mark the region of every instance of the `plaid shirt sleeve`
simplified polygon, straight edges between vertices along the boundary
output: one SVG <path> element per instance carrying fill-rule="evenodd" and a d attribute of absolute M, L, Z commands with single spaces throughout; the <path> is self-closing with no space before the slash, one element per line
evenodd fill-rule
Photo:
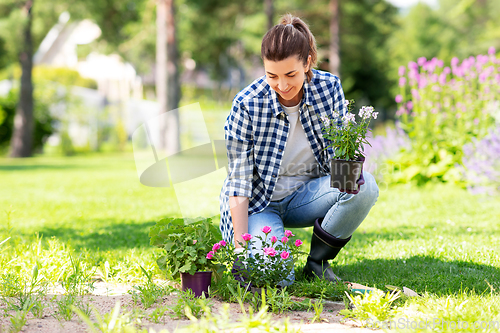
<path fill-rule="evenodd" d="M 337 125 L 339 128 L 343 127 L 342 117 L 347 113 L 347 109 L 345 105 L 345 99 L 343 90 L 340 81 L 338 77 L 334 76 L 332 80 L 333 84 L 330 93 L 333 98 L 333 108 L 328 110 L 328 117 L 333 120 L 333 112 L 335 111 L 339 113 L 339 117 L 337 119 Z M 332 147 L 328 147 L 327 150 L 328 161 L 334 158 L 334 151 Z M 330 141 L 325 144 L 330 144 Z"/>
<path fill-rule="evenodd" d="M 228 160 L 228 181 L 225 193 L 228 196 L 238 196 L 251 197 L 252 193 L 252 185 L 254 158 L 253 137 L 253 131 L 249 115 L 244 105 L 234 99 L 231 111 L 225 124 L 225 138 Z"/>

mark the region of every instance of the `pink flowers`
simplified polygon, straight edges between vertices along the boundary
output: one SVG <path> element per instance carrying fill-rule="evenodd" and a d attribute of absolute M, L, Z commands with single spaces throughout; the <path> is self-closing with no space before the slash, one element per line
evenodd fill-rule
<path fill-rule="evenodd" d="M 396 103 L 400 103 L 404 100 L 403 99 L 401 95 L 397 95 L 395 98 Z"/>
<path fill-rule="evenodd" d="M 263 226 L 265 227 L 261 228 L 261 231 L 265 234 L 267 235 L 268 234 L 272 231 L 271 227 L 267 226 Z"/>
<path fill-rule="evenodd" d="M 223 240 L 222 240 L 219 242 L 214 244 L 211 251 L 206 255 L 207 260 L 208 259 L 213 259 L 213 257 L 217 251 L 221 249 L 221 248 L 226 246 L 228 244 Z"/>
<path fill-rule="evenodd" d="M 400 77 L 399 80 L 399 85 L 400 87 L 404 87 L 406 83 L 406 78 L 404 77 Z"/>
<path fill-rule="evenodd" d="M 264 253 L 265 254 L 269 256 L 274 257 L 277 253 L 277 252 L 274 248 L 270 247 L 267 247 L 263 249 Z"/>
<path fill-rule="evenodd" d="M 398 72 L 399 76 L 401 76 L 405 75 L 405 73 L 406 67 L 404 66 L 400 66 Z"/>
<path fill-rule="evenodd" d="M 243 240 L 247 242 L 251 240 L 252 239 L 252 235 L 248 234 L 249 233 L 246 233 L 242 234 L 242 236 Z"/>
<path fill-rule="evenodd" d="M 426 63 L 427 59 L 425 57 L 422 57 L 418 58 L 418 65 L 421 66 L 422 66 Z"/>
<path fill-rule="evenodd" d="M 210 259 L 209 260 L 213 259 L 214 251 L 210 251 L 206 256 L 206 259 Z"/>
<path fill-rule="evenodd" d="M 289 230 L 284 230 L 284 235 L 271 235 L 271 227 L 267 226 L 264 227 L 260 226 L 257 230 L 252 230 L 253 236 L 249 233 L 245 233 L 235 239 L 243 239 L 245 243 L 239 248 L 235 248 L 239 245 L 222 240 L 212 245 L 212 249 L 206 254 L 206 261 L 211 265 L 219 265 L 229 272 L 242 274 L 249 269 L 253 272 L 249 277 L 249 281 L 255 285 L 260 287 L 269 284 L 273 285 L 283 281 L 288 280 L 296 262 L 300 256 L 305 254 L 299 247 L 303 243 Z M 242 260 L 246 265 L 235 265 L 237 262 L 242 263 Z M 267 236 L 263 238 L 262 232 Z M 273 274 L 269 274 L 272 270 Z"/>

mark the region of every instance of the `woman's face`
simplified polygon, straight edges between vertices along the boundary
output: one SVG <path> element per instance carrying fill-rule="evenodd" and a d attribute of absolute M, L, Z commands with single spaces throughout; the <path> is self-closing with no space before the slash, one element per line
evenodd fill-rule
<path fill-rule="evenodd" d="M 271 61 L 264 58 L 264 66 L 266 73 L 266 79 L 268 83 L 277 94 L 280 102 L 285 106 L 293 106 L 298 105 L 303 95 L 302 88 L 309 66 L 311 57 L 310 55 L 305 66 L 298 58 L 298 56 L 292 56 L 280 61 Z"/>

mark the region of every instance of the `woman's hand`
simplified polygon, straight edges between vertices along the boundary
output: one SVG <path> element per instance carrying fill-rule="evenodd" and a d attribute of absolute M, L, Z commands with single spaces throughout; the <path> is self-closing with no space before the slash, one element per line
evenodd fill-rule
<path fill-rule="evenodd" d="M 339 191 L 344 192 L 350 194 L 358 194 L 360 190 L 360 186 L 366 183 L 365 182 L 362 171 L 360 175 L 360 176 L 356 182 L 357 186 L 358 184 L 358 189 L 356 190 L 343 189 L 339 189 Z"/>
<path fill-rule="evenodd" d="M 361 185 L 365 184 L 365 181 L 363 175 L 363 165 L 362 163 L 360 176 L 356 182 L 357 186 L 358 184 L 358 188 L 357 190 L 339 189 L 339 191 L 344 192 L 350 194 L 358 194 L 360 190 Z M 365 157 L 361 155 L 359 158 L 359 160 L 363 162 L 365 161 Z"/>
<path fill-rule="evenodd" d="M 241 235 L 248 232 L 248 210 L 249 198 L 240 196 L 229 196 L 229 203 L 234 233 L 234 237 L 235 247 L 238 248 L 242 247 L 239 243 L 245 243 Z"/>

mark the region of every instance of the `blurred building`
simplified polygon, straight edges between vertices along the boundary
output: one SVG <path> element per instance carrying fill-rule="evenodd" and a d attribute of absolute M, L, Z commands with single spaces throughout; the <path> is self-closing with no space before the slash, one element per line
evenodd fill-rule
<path fill-rule="evenodd" d="M 119 121 L 125 124 L 125 128 L 129 137 L 140 124 L 142 119 L 158 114 L 158 108 L 155 102 L 143 100 L 143 90 L 142 81 L 131 64 L 124 62 L 117 54 L 107 55 L 99 54 L 94 52 L 89 54 L 84 61 L 78 60 L 77 45 L 89 44 L 101 35 L 101 29 L 96 24 L 89 20 L 71 21 L 69 13 L 65 12 L 60 15 L 58 23 L 47 34 L 34 56 L 34 65 L 42 65 L 75 69 L 82 77 L 92 79 L 97 82 L 97 90 L 79 87 L 71 88 L 71 95 L 78 97 L 89 115 L 87 122 L 77 121 L 69 118 L 68 133 L 74 144 L 78 146 L 84 146 L 88 144 L 93 148 L 97 148 L 97 133 L 100 126 L 115 126 Z M 64 105 L 54 106 L 54 111 L 59 118 L 70 112 Z M 58 144 L 59 139 L 58 133 L 49 139 L 49 143 Z M 112 108 L 111 116 L 107 115 Z M 141 112 L 145 113 L 142 117 Z"/>

